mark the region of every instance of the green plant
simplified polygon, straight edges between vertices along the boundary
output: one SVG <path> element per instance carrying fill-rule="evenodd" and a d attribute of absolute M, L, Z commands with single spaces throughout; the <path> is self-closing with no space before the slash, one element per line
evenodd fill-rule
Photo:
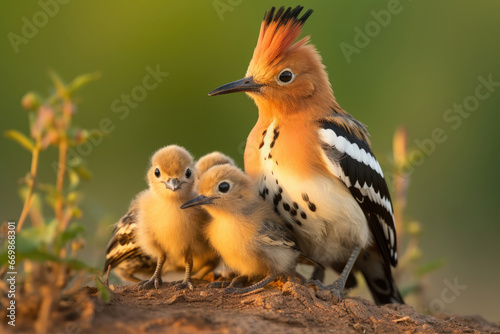
<path fill-rule="evenodd" d="M 16 299 L 23 302 L 17 304 L 18 325 L 32 323 L 37 333 L 45 333 L 53 323 L 60 323 L 69 317 L 76 319 L 88 318 L 93 305 L 86 296 L 77 295 L 89 273 L 95 274 L 96 270 L 77 259 L 78 252 L 84 245 L 82 234 L 85 228 L 76 221 L 82 214 L 78 206 L 82 195 L 76 190 L 81 179 L 90 179 L 90 173 L 85 167 L 82 160 L 68 162 L 68 148 L 85 142 L 88 137 L 88 131 L 80 129 L 72 125 L 72 117 L 76 110 L 74 95 L 80 88 L 99 77 L 98 73 L 88 74 L 77 77 L 67 85 L 53 72 L 49 72 L 54 85 L 54 92 L 44 100 L 37 93 L 29 92 L 22 98 L 22 106 L 29 112 L 29 136 L 17 130 L 7 130 L 5 136 L 17 142 L 32 155 L 30 171 L 25 176 L 20 191 L 24 204 L 17 224 L 15 240 L 15 269 L 18 273 L 16 287 Z M 57 160 L 50 165 L 54 167 L 55 175 L 53 183 L 47 183 L 37 180 L 41 154 L 51 149 L 57 150 Z M 3 266 L 0 277 L 4 275 L 13 254 L 5 247 L 1 247 L 0 262 Z M 1 294 L 2 304 L 8 303 L 7 294 Z M 48 207 L 51 213 L 47 215 L 43 207 Z M 2 230 L 7 232 L 7 223 L 4 223 Z M 29 219 L 31 226 L 24 224 Z M 6 290 L 6 286 L 1 287 Z"/>
<path fill-rule="evenodd" d="M 429 262 L 422 262 L 422 251 L 420 247 L 422 229 L 422 225 L 417 221 L 408 218 L 406 211 L 407 205 L 407 196 L 411 173 L 414 169 L 412 162 L 416 157 L 420 157 L 425 153 L 415 148 L 408 150 L 407 129 L 401 126 L 394 134 L 393 143 L 393 154 L 394 164 L 392 177 L 393 187 L 393 203 L 395 220 L 397 225 L 398 243 L 400 249 L 402 249 L 398 267 L 395 272 L 395 277 L 400 285 L 402 295 L 406 298 L 409 303 L 416 307 L 425 309 L 424 290 L 424 281 L 426 276 L 432 272 L 442 267 L 445 262 L 441 259 L 433 260 Z"/>

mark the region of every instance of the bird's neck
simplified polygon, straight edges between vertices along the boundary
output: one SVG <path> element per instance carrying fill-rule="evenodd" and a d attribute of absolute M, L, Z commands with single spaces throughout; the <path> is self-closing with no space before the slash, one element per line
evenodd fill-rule
<path fill-rule="evenodd" d="M 320 93 L 322 94 L 317 93 L 307 97 L 290 100 L 273 100 L 265 98 L 261 96 L 255 96 L 254 100 L 259 110 L 259 118 L 263 121 L 270 120 L 269 124 L 273 120 L 278 120 L 278 121 L 297 117 L 305 121 L 315 121 L 332 115 L 332 112 L 344 115 L 348 115 L 348 113 L 341 108 L 334 96 L 332 90 Z"/>

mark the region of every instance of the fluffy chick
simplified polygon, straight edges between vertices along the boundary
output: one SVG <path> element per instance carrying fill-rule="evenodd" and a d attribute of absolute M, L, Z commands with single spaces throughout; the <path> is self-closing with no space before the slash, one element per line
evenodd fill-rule
<path fill-rule="evenodd" d="M 249 177 L 236 167 L 229 165 L 219 165 L 211 168 L 201 177 L 199 187 L 199 196 L 184 204 L 181 208 L 189 208 L 194 209 L 202 205 L 209 212 L 212 217 L 206 228 L 206 234 L 211 244 L 218 252 L 226 263 L 240 275 L 233 280 L 225 292 L 238 294 L 250 292 L 263 287 L 279 276 L 286 276 L 294 273 L 298 258 L 303 255 L 287 229 L 282 225 L 281 220 L 274 211 L 272 204 L 264 201 L 259 197 L 254 184 Z M 236 288 L 236 284 L 242 281 L 242 278 L 248 279 L 265 276 L 261 281 L 245 288 Z"/>
<path fill-rule="evenodd" d="M 109 275 L 109 270 L 114 270 L 121 280 L 137 283 L 142 280 L 136 276 L 152 276 L 155 270 L 157 261 L 142 251 L 136 241 L 137 217 L 138 208 L 135 199 L 130 205 L 127 214 L 120 219 L 115 226 L 112 233 L 112 237 L 109 242 L 106 251 L 106 259 L 103 271 Z M 201 157 L 196 163 L 195 168 L 196 172 L 195 185 L 195 189 L 201 175 L 211 167 L 217 165 L 228 164 L 235 165 L 234 160 L 221 152 L 215 151 Z M 215 261 L 212 256 L 204 256 L 194 256 L 192 271 L 195 277 L 201 278 L 213 269 Z M 171 271 L 177 271 L 184 270 L 184 259 L 177 264 L 173 264 L 167 261 L 162 269 L 162 276 Z"/>
<path fill-rule="evenodd" d="M 203 156 L 196 162 L 195 169 L 197 170 L 197 174 L 196 180 L 198 181 L 205 172 L 210 168 L 217 165 L 222 165 L 227 164 L 235 166 L 234 160 L 230 157 L 218 151 L 214 151 Z"/>
<path fill-rule="evenodd" d="M 137 243 L 146 254 L 157 259 L 156 269 L 150 280 L 139 283 L 142 288 L 158 288 L 162 282 L 161 275 L 163 265 L 167 259 L 169 264 L 185 260 L 185 275 L 184 280 L 176 285 L 179 288 L 193 288 L 191 281 L 191 274 L 193 263 L 193 256 L 211 259 L 216 262 L 217 256 L 203 236 L 202 230 L 208 221 L 209 217 L 203 209 L 199 208 L 195 210 L 186 211 L 180 209 L 181 204 L 194 197 L 193 183 L 196 177 L 192 157 L 188 151 L 178 145 L 171 145 L 160 149 L 153 155 L 147 177 L 149 188 L 138 195 L 136 201 L 138 208 L 138 214 Z"/>
<path fill-rule="evenodd" d="M 103 271 L 106 275 L 106 281 L 107 283 L 110 270 L 114 270 L 121 280 L 136 283 L 141 282 L 140 277 L 151 277 L 155 271 L 157 263 L 156 259 L 148 255 L 141 249 L 136 240 L 138 222 L 137 218 L 138 210 L 137 201 L 134 199 L 130 205 L 128 211 L 116 224 L 113 230 L 111 238 L 106 249 L 106 258 Z M 214 257 L 212 252 L 201 254 L 194 254 L 192 272 L 194 277 L 202 278 L 216 267 L 218 262 L 218 257 Z M 185 271 L 185 266 L 184 259 L 178 259 L 177 264 L 167 260 L 162 269 L 162 275 L 172 271 Z"/>

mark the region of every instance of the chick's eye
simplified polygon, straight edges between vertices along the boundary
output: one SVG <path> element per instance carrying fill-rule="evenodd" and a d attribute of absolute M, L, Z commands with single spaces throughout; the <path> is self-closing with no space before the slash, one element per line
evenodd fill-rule
<path fill-rule="evenodd" d="M 154 172 L 155 175 L 158 179 L 161 175 L 159 168 L 156 168 Z"/>
<path fill-rule="evenodd" d="M 223 182 L 219 184 L 218 188 L 220 192 L 225 193 L 229 191 L 230 187 L 229 183 L 227 182 Z"/>
<path fill-rule="evenodd" d="M 285 85 L 286 85 L 292 82 L 294 78 L 294 75 L 290 69 L 283 69 L 279 74 L 277 79 L 278 83 L 278 84 Z"/>
<path fill-rule="evenodd" d="M 187 179 L 188 178 L 189 179 L 192 174 L 191 170 L 188 168 L 186 171 L 185 175 Z"/>

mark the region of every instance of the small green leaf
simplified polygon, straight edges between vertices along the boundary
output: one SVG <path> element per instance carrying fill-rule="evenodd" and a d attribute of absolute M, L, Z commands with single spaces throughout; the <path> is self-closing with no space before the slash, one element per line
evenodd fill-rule
<path fill-rule="evenodd" d="M 19 242 L 19 238 L 23 238 L 31 243 L 36 244 L 38 249 L 39 249 L 43 246 L 51 244 L 55 237 L 57 232 L 57 220 L 53 219 L 53 220 L 44 225 L 28 228 L 23 229 L 18 235 L 17 233 L 17 237 L 16 246 Z"/>
<path fill-rule="evenodd" d="M 75 78 L 68 86 L 68 90 L 70 94 L 72 94 L 90 82 L 97 80 L 101 77 L 101 73 L 99 72 L 95 72 L 93 73 L 92 73 L 81 75 Z"/>
<path fill-rule="evenodd" d="M 16 130 L 9 130 L 4 133 L 5 137 L 6 137 L 15 141 L 18 143 L 27 150 L 31 152 L 34 150 L 35 146 L 32 140 L 22 133 Z"/>
<path fill-rule="evenodd" d="M 110 298 L 110 292 L 108 288 L 103 284 L 100 279 L 96 276 L 95 281 L 96 286 L 98 290 L 99 297 L 105 302 L 109 302 Z"/>
<path fill-rule="evenodd" d="M 83 225 L 79 223 L 75 222 L 73 222 L 68 226 L 66 230 L 61 233 L 57 236 L 56 244 L 55 245 L 56 249 L 61 249 L 67 242 L 72 240 L 76 238 L 79 234 L 84 233 L 85 229 Z"/>
<path fill-rule="evenodd" d="M 73 168 L 73 170 L 77 173 L 80 178 L 87 181 L 91 179 L 92 178 L 92 174 L 86 167 L 82 165 L 79 165 Z"/>
<path fill-rule="evenodd" d="M 443 259 L 438 259 L 423 264 L 418 268 L 417 268 L 416 272 L 417 276 L 422 276 L 429 273 L 437 270 L 441 268 L 445 265 L 446 261 Z"/>
<path fill-rule="evenodd" d="M 80 181 L 80 177 L 77 172 L 73 169 L 68 169 L 68 173 L 69 183 L 71 189 L 74 189 L 79 185 Z"/>
<path fill-rule="evenodd" d="M 420 292 L 421 288 L 420 288 L 419 284 L 410 284 L 412 285 L 405 286 L 400 289 L 400 292 L 403 298 L 404 298 L 410 294 Z"/>
<path fill-rule="evenodd" d="M 69 96 L 67 88 L 60 76 L 55 72 L 53 70 L 49 70 L 49 75 L 52 80 L 57 92 L 58 96 L 62 98 L 69 98 Z"/>

